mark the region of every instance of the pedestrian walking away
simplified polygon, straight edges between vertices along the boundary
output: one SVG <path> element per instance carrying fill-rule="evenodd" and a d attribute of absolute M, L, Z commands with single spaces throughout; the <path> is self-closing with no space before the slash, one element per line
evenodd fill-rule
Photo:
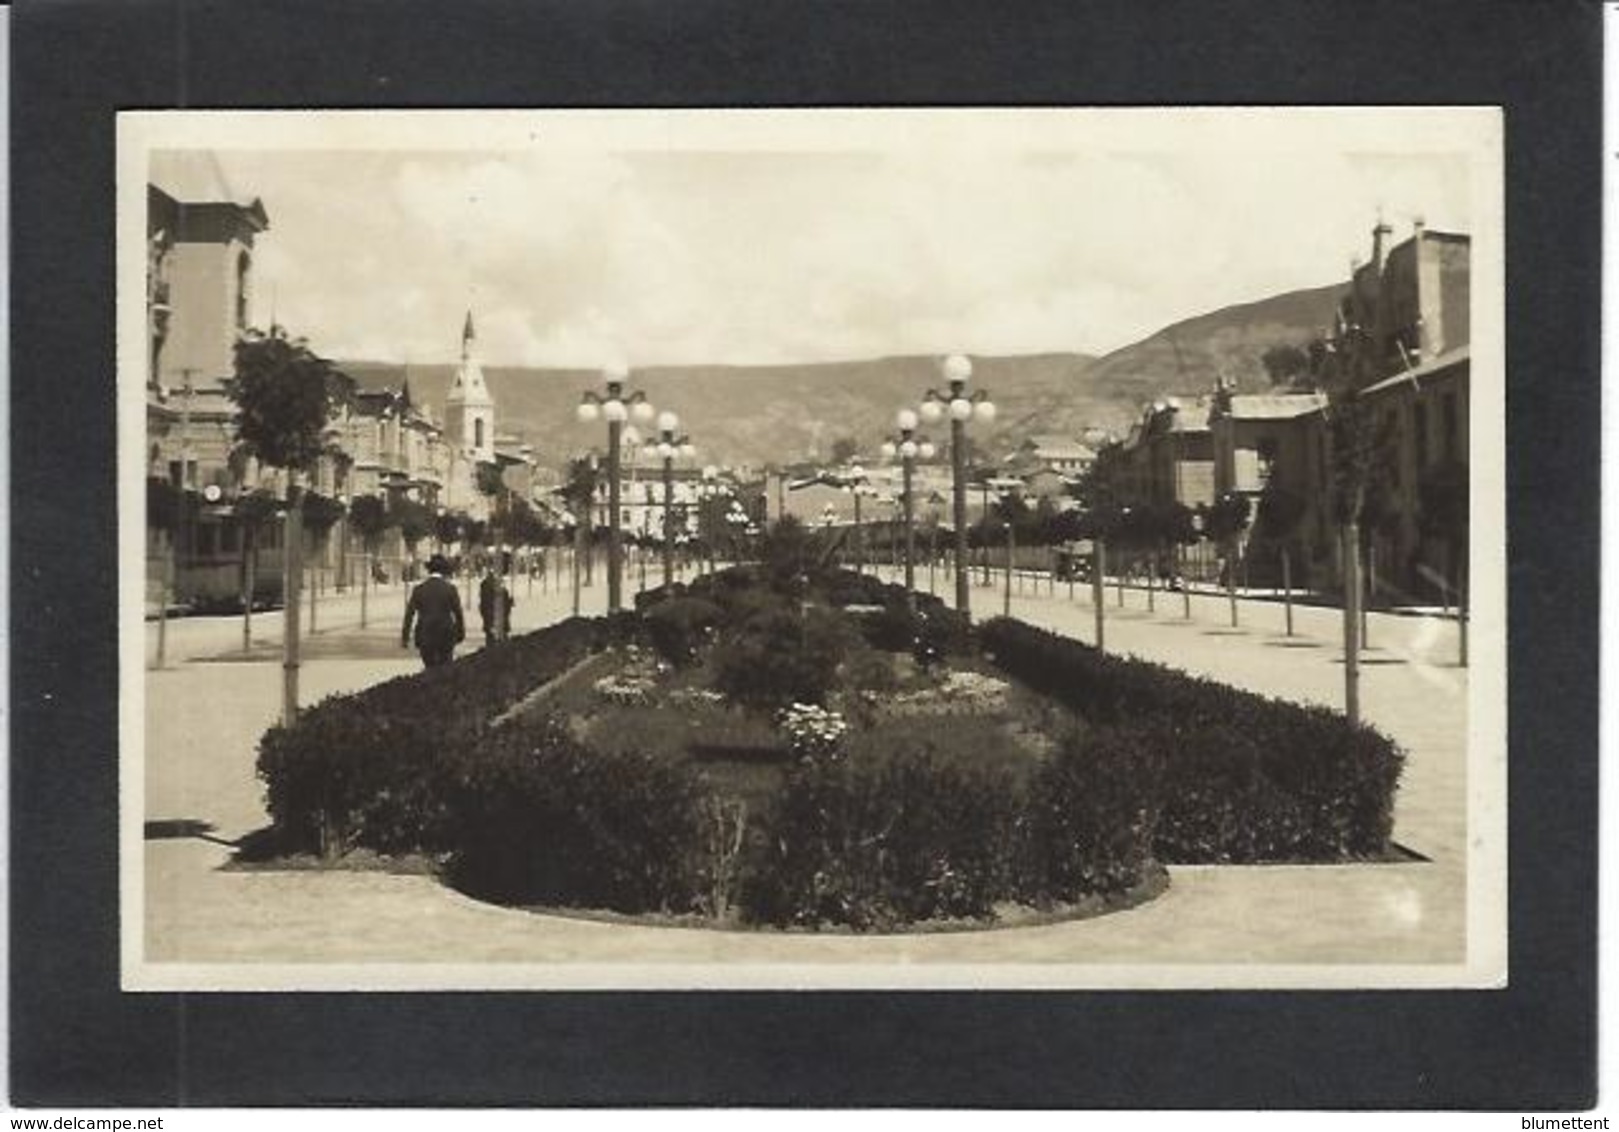
<path fill-rule="evenodd" d="M 450 572 L 450 565 L 442 555 L 433 555 L 426 566 L 430 575 L 413 589 L 407 603 L 401 637 L 401 648 L 414 644 L 421 656 L 424 666 L 429 668 L 447 664 L 452 658 L 455 646 L 465 639 L 465 626 L 458 589 L 446 577 Z"/>
<path fill-rule="evenodd" d="M 514 604 L 514 599 L 505 583 L 500 570 L 491 562 L 479 587 L 479 611 L 486 644 L 505 639 L 509 635 L 511 610 Z"/>

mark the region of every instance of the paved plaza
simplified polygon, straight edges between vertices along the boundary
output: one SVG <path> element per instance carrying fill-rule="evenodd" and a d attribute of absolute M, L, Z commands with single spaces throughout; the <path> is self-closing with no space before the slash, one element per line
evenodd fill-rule
<path fill-rule="evenodd" d="M 1168 892 L 1143 907 L 1083 921 L 1028 927 L 889 937 L 650 927 L 481 905 L 427 877 L 375 872 L 228 869 L 234 839 L 268 824 L 253 767 L 255 741 L 279 713 L 279 614 L 260 614 L 252 652 L 241 654 L 241 619 L 190 619 L 170 624 L 167 668 L 147 672 L 145 793 L 145 957 L 154 964 L 524 963 L 1147 964 L 1451 964 L 1465 959 L 1467 671 L 1456 666 L 1456 624 L 1439 618 L 1373 614 L 1362 680 L 1363 713 L 1404 747 L 1409 757 L 1397 804 L 1395 840 L 1415 857 L 1398 863 L 1333 866 L 1174 867 Z M 1123 608 L 1108 588 L 1107 647 L 1274 696 L 1338 706 L 1343 691 L 1338 612 L 1324 608 L 1297 608 L 1295 636 L 1284 637 L 1281 604 L 1243 599 L 1233 630 L 1225 595 L 1197 594 L 1187 620 L 1181 595 L 1158 593 L 1149 612 L 1145 591 L 1126 590 Z M 405 591 L 396 586 L 369 595 L 369 627 L 361 630 L 357 595 L 326 598 L 307 647 L 300 694 L 306 703 L 414 670 L 415 654 L 397 647 Z M 1086 641 L 1094 632 L 1089 593 L 1042 585 L 1013 597 L 1013 615 Z M 529 630 L 569 614 L 569 591 L 517 581 L 515 628 Z M 974 613 L 985 618 L 1001 610 L 1000 591 L 974 585 Z M 585 612 L 600 612 L 606 591 L 601 577 L 582 595 Z M 148 657 L 154 656 L 155 628 L 148 624 Z"/>

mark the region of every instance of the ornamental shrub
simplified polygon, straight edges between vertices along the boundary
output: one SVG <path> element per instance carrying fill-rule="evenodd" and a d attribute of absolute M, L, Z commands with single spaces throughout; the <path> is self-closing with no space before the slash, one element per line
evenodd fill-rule
<path fill-rule="evenodd" d="M 995 904 L 1013 892 L 1014 841 L 1020 794 L 1011 774 L 965 764 L 941 764 L 923 745 L 897 750 L 881 760 L 808 760 L 793 770 L 767 818 L 762 835 L 753 841 L 742 892 L 743 914 L 752 921 L 783 925 L 844 925 L 860 929 L 884 929 L 933 918 L 990 918 Z"/>
<path fill-rule="evenodd" d="M 1393 823 L 1393 802 L 1405 756 L 1389 738 L 1369 727 L 1352 727 L 1343 716 L 1329 710 L 1260 696 L 1144 661 L 1102 653 L 1085 644 L 1014 621 L 998 619 L 980 628 L 980 641 L 1000 668 L 1097 725 L 1136 729 L 1163 761 L 1163 794 L 1155 841 L 1157 858 L 1168 863 L 1263 861 L 1330 861 L 1380 856 L 1388 851 Z"/>
<path fill-rule="evenodd" d="M 840 666 L 852 643 L 842 615 L 820 607 L 798 608 L 774 604 L 727 631 L 713 651 L 714 686 L 738 703 L 757 710 L 775 711 L 794 702 L 822 705 L 835 686 Z"/>
<path fill-rule="evenodd" d="M 653 646 L 664 659 L 675 666 L 686 666 L 695 662 L 700 648 L 722 619 L 722 610 L 712 602 L 697 597 L 676 597 L 653 605 L 645 615 L 646 628 Z"/>
<path fill-rule="evenodd" d="M 639 752 L 593 750 L 579 743 L 555 719 L 536 713 L 487 734 L 459 761 L 449 790 L 450 882 L 473 896 L 504 903 L 603 908 L 629 913 L 696 911 L 711 888 L 705 875 L 709 791 L 691 767 Z"/>

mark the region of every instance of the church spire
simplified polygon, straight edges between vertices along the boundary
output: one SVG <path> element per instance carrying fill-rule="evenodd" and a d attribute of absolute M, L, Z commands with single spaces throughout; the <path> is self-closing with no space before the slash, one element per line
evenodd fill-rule
<path fill-rule="evenodd" d="M 464 324 L 462 346 L 462 358 L 466 360 L 469 356 L 476 337 L 472 312 L 468 308 Z"/>

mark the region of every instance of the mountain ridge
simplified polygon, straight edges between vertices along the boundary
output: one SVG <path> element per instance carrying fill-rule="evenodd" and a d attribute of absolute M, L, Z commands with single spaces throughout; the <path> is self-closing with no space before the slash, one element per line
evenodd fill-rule
<path fill-rule="evenodd" d="M 971 388 L 987 390 L 1001 411 L 995 427 L 974 426 L 973 438 L 987 453 L 1005 454 L 1032 433 L 1077 435 L 1090 428 L 1123 431 L 1145 402 L 1166 392 L 1199 393 L 1212 388 L 1217 375 L 1231 376 L 1241 390 L 1261 390 L 1270 386 L 1260 356 L 1273 345 L 1305 343 L 1329 323 L 1343 284 L 1287 292 L 1189 317 L 1099 358 L 1074 351 L 975 357 Z M 836 442 L 848 439 L 870 460 L 882 440 L 893 434 L 896 410 L 919 403 L 928 388 L 943 389 L 937 357 L 904 354 L 860 360 L 785 364 L 650 365 L 634 370 L 629 388 L 643 390 L 658 409 L 674 408 L 704 462 L 761 465 L 828 459 Z M 497 408 L 496 431 L 535 444 L 543 463 L 552 464 L 602 443 L 601 427 L 578 424 L 574 411 L 584 390 L 600 390 L 600 373 L 585 369 L 489 365 L 482 367 Z M 342 359 L 336 363 L 366 389 L 409 383 L 413 399 L 442 423 L 444 398 L 456 367 L 455 363 L 390 363 Z M 942 440 L 948 426 L 931 430 Z"/>

